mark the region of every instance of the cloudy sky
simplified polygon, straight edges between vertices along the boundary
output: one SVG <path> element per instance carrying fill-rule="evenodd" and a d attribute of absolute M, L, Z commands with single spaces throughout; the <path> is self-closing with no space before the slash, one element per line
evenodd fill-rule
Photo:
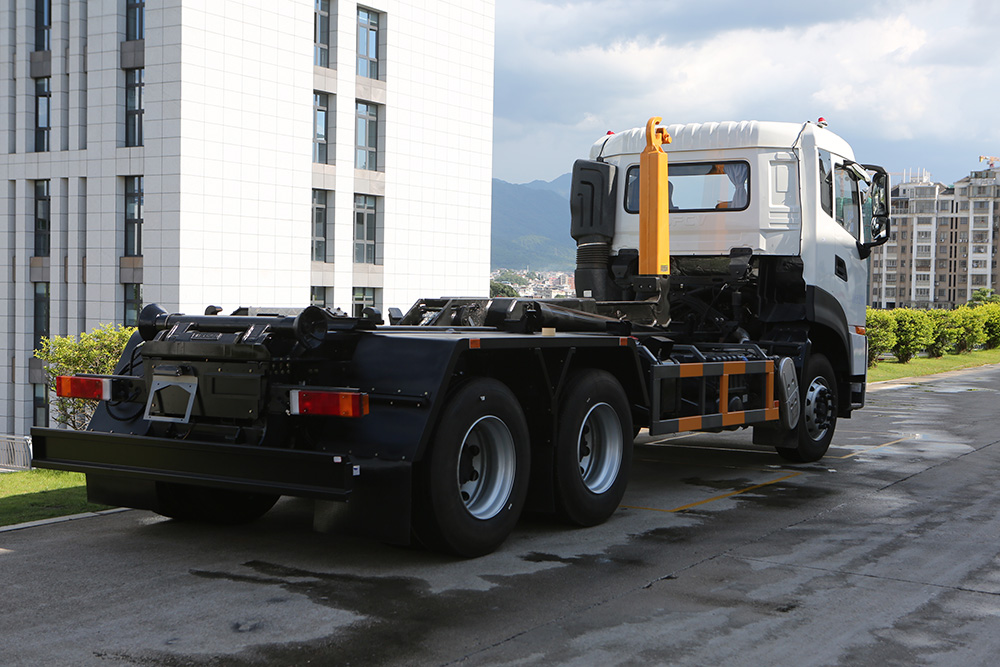
<path fill-rule="evenodd" d="M 779 120 L 800 122 L 821 116 L 854 147 L 858 160 L 885 165 L 897 183 L 904 171 L 928 170 L 934 180 L 951 183 L 979 167 L 979 155 L 1000 155 L 1000 3 L 996 0 L 840 0 L 820 3 L 788 0 L 497 0 L 494 177 L 515 183 L 553 179 L 569 171 L 573 160 L 587 155 L 590 145 L 607 131 L 641 126 L 649 116 L 662 116 L 665 123 L 731 120 Z"/>

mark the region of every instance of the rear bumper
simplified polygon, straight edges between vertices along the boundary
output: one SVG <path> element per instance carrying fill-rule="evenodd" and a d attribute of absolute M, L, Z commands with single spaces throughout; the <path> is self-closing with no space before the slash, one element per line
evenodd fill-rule
<path fill-rule="evenodd" d="M 33 452 L 32 464 L 36 467 L 122 477 L 138 480 L 183 483 L 245 491 L 344 501 L 349 497 L 360 469 L 345 456 L 317 452 L 277 449 L 110 433 L 41 428 L 33 428 L 32 432 Z"/>

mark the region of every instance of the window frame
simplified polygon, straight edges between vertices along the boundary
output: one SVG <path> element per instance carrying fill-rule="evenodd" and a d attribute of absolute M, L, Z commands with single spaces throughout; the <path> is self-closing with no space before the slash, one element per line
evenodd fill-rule
<path fill-rule="evenodd" d="M 357 65 L 356 72 L 357 76 L 376 80 L 380 79 L 379 49 L 381 41 L 382 20 L 379 12 L 363 7 L 358 5 L 357 36 Z"/>
<path fill-rule="evenodd" d="M 51 132 L 52 102 L 51 77 L 40 77 L 35 79 L 35 117 L 34 140 L 34 152 L 49 152 L 51 145 L 50 140 Z"/>
<path fill-rule="evenodd" d="M 749 161 L 744 159 L 728 159 L 726 160 L 704 161 L 676 163 L 668 168 L 668 181 L 671 177 L 670 172 L 689 167 L 716 166 L 723 166 L 729 164 L 740 164 L 745 166 L 747 170 L 747 179 L 745 183 L 747 198 L 746 203 L 740 208 L 678 208 L 670 205 L 669 210 L 671 214 L 735 212 L 748 210 L 752 202 L 752 169 Z M 640 165 L 630 165 L 626 171 L 623 205 L 625 211 L 632 214 L 639 214 L 639 197 Z"/>
<path fill-rule="evenodd" d="M 373 287 L 362 287 L 356 286 L 352 288 L 352 316 L 358 318 L 362 317 L 364 308 L 369 307 L 381 309 L 381 289 Z"/>
<path fill-rule="evenodd" d="M 51 315 L 51 294 L 49 282 L 34 282 L 33 287 L 33 349 L 40 349 L 41 345 L 41 338 L 48 338 L 50 335 Z"/>
<path fill-rule="evenodd" d="M 330 262 L 330 254 L 333 247 L 333 239 L 330 234 L 334 227 L 330 223 L 329 216 L 333 205 L 332 198 L 333 191 L 313 188 L 312 193 L 312 240 L 311 253 L 312 261 L 323 262 Z"/>
<path fill-rule="evenodd" d="M 330 68 L 331 22 L 330 0 L 315 0 L 314 7 L 314 66 Z"/>
<path fill-rule="evenodd" d="M 331 137 L 330 122 L 332 116 L 331 103 L 331 98 L 335 99 L 334 95 L 326 92 L 314 91 L 313 98 L 313 163 L 320 164 L 332 164 L 330 152 Z"/>
<path fill-rule="evenodd" d="M 144 85 L 144 68 L 125 69 L 125 147 L 143 147 Z"/>
<path fill-rule="evenodd" d="M 371 195 L 356 194 L 354 204 L 354 230 L 353 235 L 353 263 L 375 265 L 381 264 L 380 260 L 378 231 L 379 197 Z M 361 259 L 359 262 L 359 251 Z"/>
<path fill-rule="evenodd" d="M 144 39 L 144 32 L 145 22 L 144 18 L 145 0 L 126 0 L 126 41 L 136 41 Z"/>
<path fill-rule="evenodd" d="M 144 179 L 142 175 L 124 177 L 124 201 L 123 254 L 127 257 L 142 257 L 142 228 L 144 213 Z M 137 216 L 129 215 L 133 211 L 138 212 Z"/>
<path fill-rule="evenodd" d="M 51 209 L 51 184 L 49 179 L 34 180 L 34 206 L 33 210 L 34 216 L 33 226 L 34 256 L 39 257 L 49 257 L 51 253 L 52 220 Z"/>
<path fill-rule="evenodd" d="M 379 171 L 379 127 L 380 105 L 358 99 L 356 103 L 356 127 L 355 168 L 367 171 Z"/>
<path fill-rule="evenodd" d="M 142 307 L 142 283 L 123 283 L 123 325 L 127 327 L 132 327 L 137 326 L 139 313 Z"/>
<path fill-rule="evenodd" d="M 51 0 L 35 0 L 35 9 L 34 13 L 35 19 L 34 51 L 51 51 L 51 41 L 52 13 Z"/>

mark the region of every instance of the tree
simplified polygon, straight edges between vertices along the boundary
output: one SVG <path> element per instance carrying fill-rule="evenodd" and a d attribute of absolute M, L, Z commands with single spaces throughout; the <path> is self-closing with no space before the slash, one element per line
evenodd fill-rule
<path fill-rule="evenodd" d="M 509 269 L 500 269 L 493 274 L 493 277 L 496 281 L 518 285 L 527 285 L 529 282 L 528 278 Z"/>
<path fill-rule="evenodd" d="M 491 280 L 490 283 L 490 297 L 518 297 L 520 296 L 516 290 L 510 285 Z"/>
<path fill-rule="evenodd" d="M 899 363 L 907 363 L 917 354 L 925 349 L 931 343 L 932 327 L 925 311 L 902 308 L 891 311 L 895 321 L 896 344 L 891 348 Z"/>
<path fill-rule="evenodd" d="M 984 287 L 974 290 L 967 304 L 973 307 L 985 304 L 1000 302 L 1000 297 L 995 294 L 994 289 Z"/>
<path fill-rule="evenodd" d="M 92 400 L 55 397 L 55 379 L 61 375 L 86 374 L 108 375 L 112 373 L 128 341 L 135 329 L 118 325 L 105 324 L 88 333 L 81 333 L 78 338 L 74 336 L 55 336 L 41 339 L 40 348 L 33 354 L 43 362 L 50 394 L 50 413 L 55 422 L 75 430 L 86 429 L 96 407 L 96 402 Z"/>

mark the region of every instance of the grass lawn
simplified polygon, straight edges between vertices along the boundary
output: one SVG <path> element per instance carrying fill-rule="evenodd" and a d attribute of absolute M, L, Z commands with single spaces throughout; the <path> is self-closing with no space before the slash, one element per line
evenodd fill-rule
<path fill-rule="evenodd" d="M 10 525 L 49 518 L 107 509 L 106 506 L 88 503 L 86 497 L 85 476 L 80 473 L 35 469 L 29 471 L 0 473 L 0 526 Z"/>
<path fill-rule="evenodd" d="M 939 358 L 930 358 L 918 357 L 905 364 L 901 364 L 892 359 L 879 362 L 876 367 L 868 370 L 868 381 L 873 382 L 928 375 L 959 369 L 1000 363 L 1000 348 L 990 350 L 981 350 L 959 355 L 947 354 Z"/>

